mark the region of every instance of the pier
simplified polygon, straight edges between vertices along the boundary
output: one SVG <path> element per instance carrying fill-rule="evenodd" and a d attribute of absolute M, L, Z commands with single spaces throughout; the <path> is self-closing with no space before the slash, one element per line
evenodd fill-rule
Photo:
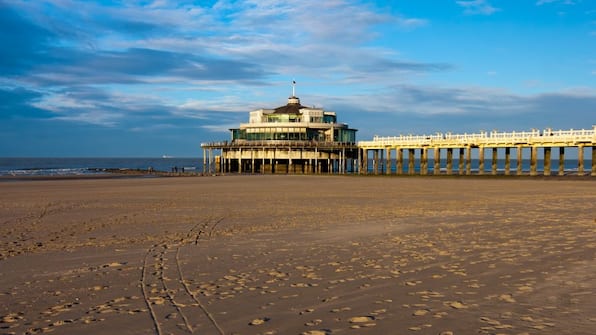
<path fill-rule="evenodd" d="M 356 129 L 350 128 L 347 124 L 339 122 L 335 112 L 301 104 L 300 100 L 295 94 L 295 82 L 286 104 L 272 109 L 263 108 L 251 111 L 247 123 L 241 123 L 239 127 L 230 129 L 230 140 L 200 144 L 203 150 L 203 173 L 318 174 L 421 174 L 472 175 L 499 174 L 499 150 L 504 153 L 505 166 L 502 173 L 509 176 L 513 170 L 518 176 L 527 173 L 521 163 L 529 158 L 529 175 L 536 176 L 540 172 L 544 175 L 552 175 L 553 148 L 558 148 L 558 165 L 556 174 L 565 175 L 566 149 L 577 148 L 577 175 L 586 174 L 584 154 L 585 148 L 591 148 L 591 175 L 596 177 L 596 124 L 591 129 L 571 130 L 555 130 L 551 129 L 514 132 L 483 132 L 467 134 L 439 133 L 431 135 L 403 135 L 387 137 L 374 136 L 371 141 L 356 141 Z M 491 158 L 490 171 L 485 166 L 485 157 L 487 150 Z M 543 157 L 543 169 L 539 171 L 538 165 L 540 149 Z M 429 166 L 431 151 L 433 166 Z M 473 156 L 478 163 L 473 167 Z M 516 152 L 512 160 L 512 151 Z"/>
<path fill-rule="evenodd" d="M 291 141 L 276 140 L 216 142 L 202 144 L 204 173 L 274 173 L 309 174 L 332 173 L 338 174 L 353 173 L 363 174 L 454 175 L 496 175 L 501 173 L 505 175 L 522 175 L 528 173 L 522 169 L 522 161 L 529 159 L 529 176 L 546 175 L 565 175 L 566 152 L 571 148 L 577 149 L 577 175 L 587 175 L 596 176 L 596 125 L 591 129 L 571 130 L 555 130 L 551 129 L 514 132 L 487 132 L 456 134 L 450 133 L 438 133 L 431 135 L 404 135 L 385 137 L 375 136 L 370 141 L 346 142 Z M 591 167 L 585 167 L 586 151 L 591 151 Z M 544 164 L 541 172 L 538 168 L 539 152 L 541 150 Z M 497 166 L 498 159 L 504 159 L 505 165 L 501 172 Z M 557 172 L 552 170 L 553 160 L 558 160 Z M 486 155 L 490 155 L 490 167 L 485 166 Z M 214 155 L 214 151 L 220 151 L 221 155 Z M 433 165 L 429 166 L 431 158 Z"/>
<path fill-rule="evenodd" d="M 591 168 L 590 175 L 596 176 L 596 125 L 592 129 L 572 130 L 554 130 L 550 129 L 521 132 L 485 132 L 466 134 L 439 133 L 432 135 L 404 135 L 389 137 L 376 136 L 370 141 L 358 141 L 361 158 L 359 173 L 388 174 L 415 174 L 428 175 L 431 171 L 428 164 L 431 151 L 433 160 L 432 174 L 451 174 L 468 175 L 473 174 L 472 159 L 473 151 L 476 151 L 478 166 L 474 168 L 476 174 L 481 175 L 488 173 L 494 175 L 498 174 L 497 166 L 499 149 L 504 152 L 505 167 L 503 173 L 510 176 L 513 166 L 516 175 L 523 175 L 522 163 L 529 150 L 530 176 L 538 176 L 538 152 L 542 149 L 544 165 L 542 175 L 552 175 L 553 148 L 558 148 L 558 168 L 557 175 L 564 175 L 566 148 L 577 148 L 578 158 L 577 175 L 585 175 L 584 154 L 586 148 L 591 148 Z M 485 166 L 485 156 L 488 151 L 491 156 L 490 171 Z M 408 166 L 404 167 L 404 154 L 407 154 Z M 445 170 L 441 170 L 441 161 L 445 159 Z M 516 151 L 515 160 L 511 156 L 512 149 Z M 457 155 L 457 167 L 454 166 L 454 155 Z M 418 167 L 415 158 L 418 151 Z M 372 167 L 367 166 L 371 163 Z"/>

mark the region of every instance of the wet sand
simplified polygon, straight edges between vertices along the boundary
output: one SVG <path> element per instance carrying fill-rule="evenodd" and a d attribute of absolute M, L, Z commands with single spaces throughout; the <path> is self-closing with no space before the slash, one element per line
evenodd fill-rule
<path fill-rule="evenodd" d="M 0 334 L 382 334 L 596 334 L 596 180 L 557 179 L 299 176 L 224 176 L 216 177 L 20 181 L 0 183 Z"/>

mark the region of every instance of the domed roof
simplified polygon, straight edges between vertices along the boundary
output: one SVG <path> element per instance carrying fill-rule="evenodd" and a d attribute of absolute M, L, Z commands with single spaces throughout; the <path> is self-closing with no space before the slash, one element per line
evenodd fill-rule
<path fill-rule="evenodd" d="M 288 101 L 287 105 L 281 106 L 274 109 L 274 114 L 301 114 L 299 109 L 306 108 L 306 107 L 301 105 L 300 102 L 299 98 L 294 96 L 288 97 Z"/>

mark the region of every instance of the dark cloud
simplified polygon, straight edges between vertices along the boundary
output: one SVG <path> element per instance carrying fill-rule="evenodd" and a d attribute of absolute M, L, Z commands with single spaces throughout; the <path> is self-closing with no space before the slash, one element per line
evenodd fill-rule
<path fill-rule="evenodd" d="M 102 51 L 92 52 L 62 48 L 54 48 L 48 51 L 48 63 L 44 64 L 40 61 L 37 67 L 31 72 L 30 77 L 45 85 L 67 85 L 144 83 L 150 78 L 161 77 L 177 80 L 193 79 L 200 80 L 257 80 L 269 74 L 258 65 L 234 60 L 204 57 L 191 54 L 138 48 L 121 51 Z"/>
<path fill-rule="evenodd" d="M 0 20 L 1 24 L 0 35 L 0 44 L 2 48 L 0 52 L 0 73 L 7 75 L 17 75 L 31 69 L 36 66 L 39 62 L 43 62 L 46 58 L 45 52 L 55 37 L 51 32 L 39 26 L 28 21 L 22 16 L 4 3 L 0 2 Z"/>
<path fill-rule="evenodd" d="M 42 96 L 42 94 L 38 92 L 29 90 L 19 87 L 10 89 L 0 88 L 0 101 L 2 102 L 0 105 L 0 119 L 4 120 L 16 118 L 23 119 L 36 119 L 40 118 L 45 119 L 53 116 L 51 112 L 33 106 L 33 104 L 38 101 Z"/>

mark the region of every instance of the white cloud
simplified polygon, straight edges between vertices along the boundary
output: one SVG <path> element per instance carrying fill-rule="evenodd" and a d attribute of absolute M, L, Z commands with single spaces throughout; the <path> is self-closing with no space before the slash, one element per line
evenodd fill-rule
<path fill-rule="evenodd" d="M 577 4 L 577 1 L 575 0 L 538 0 L 536 3 L 537 6 L 541 6 L 546 4 L 555 3 L 560 3 L 566 5 L 573 5 Z"/>
<path fill-rule="evenodd" d="M 471 0 L 467 1 L 456 1 L 457 4 L 465 9 L 464 13 L 468 15 L 491 15 L 500 10 L 500 9 L 492 6 L 488 1 L 484 0 Z"/>

